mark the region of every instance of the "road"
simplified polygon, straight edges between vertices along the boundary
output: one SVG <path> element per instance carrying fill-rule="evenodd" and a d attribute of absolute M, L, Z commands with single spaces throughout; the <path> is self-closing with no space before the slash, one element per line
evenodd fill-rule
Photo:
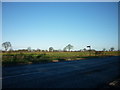
<path fill-rule="evenodd" d="M 113 57 L 95 58 L 80 60 L 72 61 L 58 62 L 43 64 L 32 64 L 20 66 L 4 67 L 2 69 L 3 74 L 2 81 L 2 88 L 97 88 L 104 87 L 106 84 L 119 76 L 119 57 L 117 56 L 111 56 Z"/>

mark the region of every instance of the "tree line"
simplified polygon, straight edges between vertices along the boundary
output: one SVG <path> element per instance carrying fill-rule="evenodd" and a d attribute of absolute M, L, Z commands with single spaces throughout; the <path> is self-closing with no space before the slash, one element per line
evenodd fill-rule
<path fill-rule="evenodd" d="M 39 49 L 39 48 L 35 50 L 36 49 L 31 49 L 31 47 L 26 48 L 28 49 L 17 50 L 13 50 L 12 47 L 11 43 L 9 42 L 4 42 L 3 44 L 2 42 L 2 47 L 3 47 L 5 51 L 37 51 L 41 52 L 39 51 L 43 52 L 50 51 L 48 52 L 53 52 L 62 51 L 67 52 L 65 51 L 70 51 L 75 47 L 73 45 L 69 44 L 62 49 L 64 50 L 56 50 L 52 47 L 49 47 L 49 50 L 43 50 Z M 85 48 L 81 50 L 78 51 L 96 51 L 95 49 L 91 49 L 91 46 L 88 46 Z M 112 47 L 108 50 L 110 51 L 114 51 L 115 49 L 116 48 Z M 107 51 L 104 47 L 102 51 Z M 87 48 L 89 49 L 87 50 L 86 48 Z"/>

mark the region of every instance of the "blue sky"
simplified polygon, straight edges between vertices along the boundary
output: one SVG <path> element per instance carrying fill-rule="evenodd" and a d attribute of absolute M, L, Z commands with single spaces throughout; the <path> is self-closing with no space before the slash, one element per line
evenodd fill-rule
<path fill-rule="evenodd" d="M 2 24 L 3 32 L 2 30 L 3 42 L 8 41 L 10 41 L 13 47 L 13 49 L 20 49 L 30 47 L 34 49 L 40 48 L 41 49 L 47 49 L 52 46 L 55 49 L 63 49 L 66 45 L 71 44 L 74 46 L 74 50 L 79 50 L 85 48 L 86 48 L 87 45 L 91 45 L 92 48 L 97 50 L 101 50 L 104 48 L 108 49 L 111 47 L 115 47 L 116 50 L 118 47 L 118 3 L 116 2 L 64 2 L 59 2 L 55 3 L 53 2 L 47 3 L 39 2 L 33 3 L 35 2 L 20 2 L 12 3 L 4 2 L 2 5 L 2 18 L 3 16 Z"/>

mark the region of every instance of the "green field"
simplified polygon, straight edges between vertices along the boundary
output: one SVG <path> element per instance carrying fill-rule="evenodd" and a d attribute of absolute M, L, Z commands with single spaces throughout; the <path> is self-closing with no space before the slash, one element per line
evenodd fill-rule
<path fill-rule="evenodd" d="M 61 61 L 74 60 L 79 60 L 85 58 L 92 58 L 99 57 L 112 56 L 116 56 L 120 55 L 118 51 L 105 51 L 101 53 L 97 53 L 97 55 L 94 51 L 88 52 L 90 51 L 83 51 L 79 52 L 7 52 L 1 53 L 2 55 L 2 64 L 3 66 L 7 65 L 22 64 L 23 64 L 40 63 L 38 62 L 42 63 L 55 62 Z"/>

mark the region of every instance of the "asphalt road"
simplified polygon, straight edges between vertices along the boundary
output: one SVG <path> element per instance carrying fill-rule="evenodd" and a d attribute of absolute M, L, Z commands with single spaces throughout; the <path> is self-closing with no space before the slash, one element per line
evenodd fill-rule
<path fill-rule="evenodd" d="M 119 76 L 120 75 L 119 70 L 119 59 L 118 55 L 113 57 L 97 58 L 81 60 L 71 61 L 61 62 L 42 64 L 33 64 L 21 66 L 3 67 L 2 70 L 3 74 L 2 79 L 2 88 L 96 88 L 105 87 L 106 83 L 107 83 L 113 80 Z"/>

